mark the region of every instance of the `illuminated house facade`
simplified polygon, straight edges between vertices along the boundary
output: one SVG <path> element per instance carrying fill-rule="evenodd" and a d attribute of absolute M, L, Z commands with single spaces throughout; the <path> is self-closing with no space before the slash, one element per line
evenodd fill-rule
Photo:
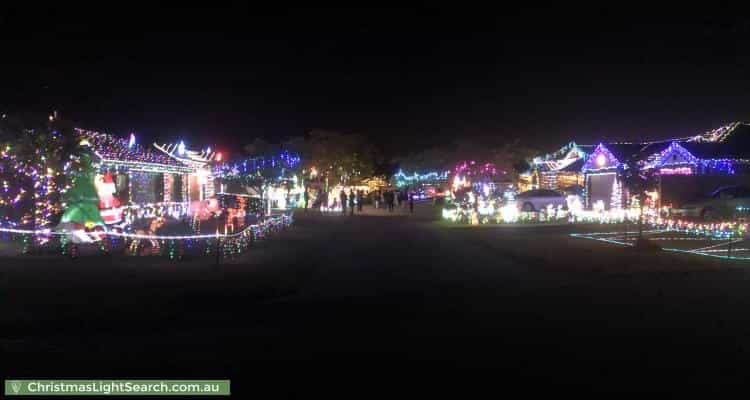
<path fill-rule="evenodd" d="M 593 146 L 579 145 L 574 142 L 571 142 L 555 152 L 534 158 L 531 163 L 532 167 L 529 172 L 520 176 L 519 189 L 521 191 L 536 189 L 547 189 L 566 192 L 573 191 L 583 186 L 584 182 L 584 175 L 582 172 L 582 168 Z"/>
<path fill-rule="evenodd" d="M 627 190 L 621 179 L 621 173 L 626 168 L 625 161 L 633 159 L 640 169 L 655 169 L 658 177 L 658 196 L 661 205 L 671 205 L 704 196 L 725 185 L 750 185 L 750 125 L 743 123 L 733 123 L 702 135 L 664 141 L 633 144 L 629 143 L 599 143 L 584 164 L 581 170 L 584 177 L 584 203 L 586 208 L 618 208 L 625 205 L 628 199 Z"/>
<path fill-rule="evenodd" d="M 77 129 L 81 142 L 88 145 L 95 155 L 94 164 L 97 170 L 95 182 L 100 198 L 109 199 L 100 205 L 102 216 L 107 224 L 120 222 L 124 210 L 149 207 L 178 209 L 177 213 L 186 213 L 191 202 L 205 200 L 214 195 L 214 176 L 211 171 L 210 164 L 216 155 L 209 150 L 198 152 L 187 150 L 182 142 L 176 145 L 154 145 L 153 150 L 137 144 L 133 135 L 128 139 L 118 138 L 108 134 Z"/>
<path fill-rule="evenodd" d="M 600 143 L 595 148 L 582 167 L 581 171 L 584 176 L 584 189 L 583 193 L 584 207 L 606 209 L 622 207 L 627 196 L 627 191 L 621 179 L 621 171 L 626 168 L 625 163 L 629 157 L 639 152 L 643 146 L 631 144 L 606 144 Z"/>

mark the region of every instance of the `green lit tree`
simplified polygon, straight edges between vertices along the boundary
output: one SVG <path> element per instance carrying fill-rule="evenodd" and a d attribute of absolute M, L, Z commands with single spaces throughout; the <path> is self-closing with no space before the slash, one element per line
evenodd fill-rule
<path fill-rule="evenodd" d="M 71 176 L 71 186 L 62 196 L 67 207 L 61 218 L 61 223 L 71 223 L 83 225 L 89 227 L 95 225 L 105 225 L 101 217 L 98 205 L 99 201 L 98 195 L 95 187 L 94 182 L 89 154 L 84 153 L 80 155 L 79 163 L 80 167 Z"/>

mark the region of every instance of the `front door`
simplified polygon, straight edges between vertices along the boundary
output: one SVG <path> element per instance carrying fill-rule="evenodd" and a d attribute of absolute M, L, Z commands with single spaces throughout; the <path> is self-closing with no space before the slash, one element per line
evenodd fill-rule
<path fill-rule="evenodd" d="M 188 179 L 189 185 L 189 199 L 191 202 L 196 201 L 201 201 L 202 197 L 200 181 L 198 176 L 194 174 L 190 174 Z"/>

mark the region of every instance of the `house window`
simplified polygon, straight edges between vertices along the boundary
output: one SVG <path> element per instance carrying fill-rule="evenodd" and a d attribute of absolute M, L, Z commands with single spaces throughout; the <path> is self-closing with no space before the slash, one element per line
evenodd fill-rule
<path fill-rule="evenodd" d="M 132 203 L 142 204 L 162 202 L 164 199 L 164 183 L 163 174 L 159 173 L 136 171 L 131 171 L 131 185 Z"/>
<path fill-rule="evenodd" d="M 115 177 L 115 185 L 116 191 L 115 196 L 122 204 L 126 204 L 130 202 L 128 184 L 129 186 L 129 178 L 127 173 L 122 172 L 118 172 Z"/>
<path fill-rule="evenodd" d="M 172 200 L 170 201 L 177 202 L 184 202 L 183 195 L 183 178 L 181 174 L 172 174 L 171 188 L 171 192 Z"/>

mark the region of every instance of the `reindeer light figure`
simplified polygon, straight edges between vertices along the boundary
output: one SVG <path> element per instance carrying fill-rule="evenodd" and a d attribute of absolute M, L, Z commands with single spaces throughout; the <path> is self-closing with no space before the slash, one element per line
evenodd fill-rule
<path fill-rule="evenodd" d="M 157 254 L 160 249 L 159 241 L 152 237 L 159 228 L 163 227 L 166 223 L 166 218 L 162 216 L 153 219 L 150 223 L 148 229 L 139 229 L 135 231 L 136 235 L 143 236 L 152 236 L 149 240 L 151 247 L 151 254 Z M 140 237 L 133 239 L 130 245 L 129 249 L 132 254 L 137 254 L 140 246 L 141 241 Z"/>

